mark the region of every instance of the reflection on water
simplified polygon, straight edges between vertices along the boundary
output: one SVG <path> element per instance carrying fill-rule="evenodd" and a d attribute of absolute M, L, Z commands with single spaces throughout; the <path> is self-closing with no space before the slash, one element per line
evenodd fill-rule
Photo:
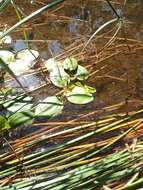
<path fill-rule="evenodd" d="M 84 1 L 77 0 L 75 5 L 74 1 L 69 0 L 65 2 L 63 6 L 55 11 L 46 11 L 23 26 L 27 32 L 28 36 L 32 36 L 29 45 L 34 48 L 39 50 L 42 59 L 46 59 L 64 52 L 67 47 L 77 39 L 84 37 L 86 39 L 97 29 L 106 22 L 115 17 L 115 15 L 105 1 L 88 0 Z M 111 58 L 100 63 L 96 68 L 101 70 L 90 79 L 88 83 L 92 83 L 97 89 L 96 102 L 103 104 L 110 104 L 116 102 L 122 101 L 126 98 L 136 98 L 143 99 L 143 79 L 142 75 L 143 67 L 143 59 L 141 51 L 128 56 L 121 54 L 116 55 Z M 123 31 L 119 35 L 119 37 L 124 37 L 136 40 L 143 40 L 143 27 L 142 23 L 143 11 L 143 5 L 142 0 L 135 1 L 127 1 L 125 6 L 122 1 L 115 1 L 113 4 L 118 14 L 125 17 L 128 22 Z M 25 13 L 28 14 L 32 11 L 42 6 L 42 3 L 37 3 L 37 1 L 29 1 L 29 6 L 27 6 L 27 1 L 16 1 Z M 14 39 L 17 40 L 13 45 L 13 51 L 15 52 L 26 47 L 25 41 L 20 40 L 23 38 L 22 29 L 12 34 Z M 12 11 L 10 7 L 7 7 L 7 19 L 5 19 L 5 12 L 2 13 L 0 20 L 2 25 L 6 23 L 10 26 L 17 21 L 14 11 Z M 40 78 L 35 75 L 28 79 L 31 86 L 39 86 L 44 83 L 43 78 Z M 102 48 L 107 41 L 104 37 L 102 40 L 96 41 L 97 49 Z M 122 82 L 108 77 L 100 77 L 105 75 L 116 77 L 122 79 Z M 29 87 L 28 81 L 28 84 L 23 76 L 20 80 L 24 85 Z M 117 41 L 115 45 L 121 45 Z M 11 85 L 16 86 L 14 81 Z M 43 4 L 48 2 L 43 0 Z M 41 41 L 45 39 L 45 43 Z M 93 57 L 94 55 L 96 60 L 95 51 Z M 103 67 L 104 65 L 104 69 L 100 69 Z"/>
<path fill-rule="evenodd" d="M 36 89 L 42 85 L 45 84 L 43 80 L 41 80 L 41 78 L 34 74 L 30 74 L 32 75 L 23 76 L 25 75 L 18 77 L 17 77 L 20 82 L 24 88 L 28 91 L 32 91 L 32 90 Z M 5 83 L 6 86 L 15 88 L 19 91 L 23 90 L 20 88 L 18 83 L 14 80 L 11 80 Z"/>
<path fill-rule="evenodd" d="M 21 39 L 17 40 L 16 40 L 14 44 L 13 42 L 12 49 L 14 53 L 15 53 L 21 50 L 26 48 L 27 46 L 23 40 Z"/>
<path fill-rule="evenodd" d="M 56 56 L 60 54 L 62 50 L 61 47 L 61 45 L 59 41 L 55 40 L 56 41 L 52 41 L 48 43 L 48 47 L 51 51 L 54 57 L 55 56 Z"/>
<path fill-rule="evenodd" d="M 96 162 L 105 150 L 110 153 L 119 151 L 120 145 L 130 151 L 132 160 L 132 147 L 135 148 L 136 144 L 136 137 L 143 138 L 137 131 L 142 121 L 134 116 L 132 121 L 128 120 L 124 123 L 123 117 L 127 115 L 129 111 L 142 109 L 143 91 L 143 47 L 140 40 L 143 40 L 143 27 L 142 23 L 143 15 L 143 5 L 142 0 L 129 0 L 125 7 L 114 0 L 114 5 L 119 14 L 125 16 L 128 22 L 123 31 L 120 32 L 111 47 L 103 48 L 104 46 L 113 35 L 115 31 L 112 27 L 104 31 L 104 35 L 100 32 L 100 37 L 95 39 L 88 47 L 85 52 L 81 52 L 82 45 L 96 29 L 115 16 L 113 12 L 105 2 L 101 0 L 67 0 L 64 7 L 55 12 L 56 17 L 45 12 L 42 16 L 34 19 L 23 26 L 26 30 L 30 38 L 29 46 L 40 51 L 41 59 L 41 65 L 43 64 L 42 59 L 47 59 L 53 56 L 61 55 L 57 58 L 66 56 L 71 54 L 70 48 L 79 60 L 81 65 L 85 65 L 92 75 L 86 83 L 98 89 L 94 101 L 86 105 L 74 105 L 64 100 L 65 105 L 62 114 L 43 123 L 42 119 L 36 120 L 33 126 L 24 126 L 11 130 L 8 138 L 8 143 L 0 137 L 0 153 L 3 157 L 0 161 L 0 168 L 6 167 L 6 170 L 0 172 L 2 175 L 2 188 L 6 189 L 10 183 L 9 189 L 14 189 L 13 181 L 20 184 L 22 180 L 29 179 L 29 173 L 37 177 L 35 184 L 39 176 L 48 176 L 55 181 L 52 175 L 55 170 L 60 180 L 60 174 L 64 174 L 64 169 L 78 171 L 74 169 L 74 162 L 80 174 L 80 163 L 85 167 L 90 166 L 90 162 Z M 30 91 L 48 83 L 48 85 L 32 93 L 35 102 L 42 100 L 48 96 L 55 94 L 60 90 L 47 82 L 47 73 L 37 73 L 21 76 L 18 78 L 26 90 Z M 25 1 L 21 0 L 16 0 L 17 4 L 22 7 L 24 12 L 28 14 L 39 7 L 36 2 L 47 2 L 47 0 L 42 0 L 38 1 L 34 0 Z M 21 29 L 12 34 L 15 41 L 13 45 L 13 51 L 15 52 L 26 47 L 25 41 L 21 40 L 23 36 Z M 9 26 L 17 21 L 15 14 L 8 9 L 7 20 L 5 20 L 5 12 L 0 16 L 0 22 L 5 23 L 9 22 Z M 15 81 L 11 80 L 5 84 L 21 90 Z M 126 135 L 134 126 L 135 130 L 126 138 L 123 133 L 127 129 Z M 87 124 L 83 125 L 83 122 L 89 122 L 91 125 L 94 121 L 93 127 Z M 114 130 L 119 126 L 124 126 L 121 130 Z M 91 169 L 91 177 L 96 177 Z M 115 136 L 112 133 L 120 134 L 119 138 Z M 115 104 L 118 104 L 119 108 L 117 112 Z M 107 116 L 103 121 L 98 119 Z M 112 146 L 110 150 L 108 145 L 115 145 L 116 147 Z M 74 177 L 71 180 L 77 184 Z M 24 189 L 29 188 L 27 183 Z M 30 189 L 36 188 L 35 186 L 31 186 Z M 28 175 L 25 175 L 25 167 Z M 91 182 L 88 176 L 87 182 Z M 56 189 L 56 185 L 50 187 Z M 90 139 L 88 134 L 92 134 Z M 37 152 L 37 157 L 33 154 Z M 137 123 L 134 123 L 134 117 Z M 58 162 L 54 164 L 53 160 Z M 12 18 L 10 14 L 14 14 Z M 78 51 L 74 51 L 77 47 Z M 108 131 L 107 135 L 103 135 Z M 95 153 L 97 157 L 94 159 Z M 12 175 L 10 171 L 14 171 Z M 29 1 L 29 6 L 26 5 Z M 66 17 L 59 17 L 64 15 Z M 6 153 L 4 156 L 1 154 Z"/>
<path fill-rule="evenodd" d="M 103 47 L 113 35 L 115 31 L 113 30 L 114 26 L 104 31 L 105 35 L 100 34 L 101 36 L 95 40 L 93 44 L 91 43 L 84 56 L 82 56 L 81 50 L 83 46 L 78 51 L 74 51 L 74 53 L 81 61 L 80 65 L 88 66 L 89 71 L 93 72 L 87 83 L 97 89 L 94 101 L 86 105 L 75 105 L 65 101 L 65 105 L 62 114 L 51 120 L 57 122 L 74 120 L 79 121 L 98 121 L 99 118 L 107 115 L 105 107 L 116 104 L 122 103 L 119 110 L 126 115 L 130 109 L 130 111 L 143 108 L 141 103 L 143 99 L 143 47 L 139 50 L 131 51 L 135 42 L 136 43 L 143 44 L 139 41 L 143 39 L 143 26 L 142 22 L 143 14 L 143 5 L 142 0 L 133 1 L 131 0 L 125 6 L 118 1 L 114 1 L 114 5 L 118 13 L 126 18 L 128 22 L 123 31 L 120 32 L 118 36 L 119 38 L 115 40 L 109 51 L 108 48 L 103 49 Z M 26 47 L 25 41 L 23 37 L 23 27 L 27 32 L 28 36 L 30 37 L 29 42 L 30 47 L 40 51 L 41 59 L 45 60 L 63 53 L 67 56 L 72 52 L 67 50 L 76 48 L 83 43 L 82 39 L 86 40 L 101 26 L 106 22 L 115 17 L 115 15 L 105 1 L 93 0 L 76 0 L 76 5 L 74 0 L 67 0 L 63 7 L 56 11 L 54 14 L 46 12 L 27 23 L 20 29 L 12 34 L 14 41 L 12 49 L 16 52 Z M 48 96 L 54 95 L 60 90 L 49 84 L 47 72 L 46 73 L 30 74 L 25 76 L 21 76 L 18 78 L 26 90 L 29 91 L 35 90 L 32 94 L 35 102 L 42 100 Z M 40 125 L 41 126 L 19 127 L 12 132 L 12 140 L 18 138 L 38 132 L 41 130 L 46 131 L 50 126 L 44 126 Z M 43 139 L 47 139 L 44 144 L 39 144 L 34 147 L 34 151 L 39 152 L 45 151 L 51 147 L 55 147 L 66 140 L 71 137 L 64 138 L 60 141 L 45 137 L 53 133 L 48 131 L 39 138 Z M 17 4 L 22 8 L 24 12 L 28 14 L 37 9 L 42 5 L 36 4 L 40 1 L 29 1 L 29 6 L 27 6 L 27 1 L 17 0 Z M 15 14 L 10 7 L 7 7 L 7 19 L 5 19 L 5 12 L 1 14 L 0 21 L 3 26 L 6 22 L 10 26 L 18 21 Z M 21 91 L 18 84 L 13 79 L 4 84 L 8 86 L 17 88 L 18 91 Z M 107 113 L 116 114 L 115 119 L 119 117 L 117 112 L 112 110 Z M 6 152 L 10 149 L 6 145 L 0 150 Z M 59 130 L 64 130 L 70 127 L 65 125 L 65 126 Z M 103 52 L 101 57 L 96 54 L 101 52 Z M 56 126 L 51 128 L 54 132 Z M 40 0 L 43 2 L 47 2 L 47 0 Z M 133 49 L 140 48 L 138 46 Z M 43 62 L 41 61 L 41 65 L 43 66 Z M 109 30 L 113 31 L 110 34 Z M 71 125 L 71 128 L 76 126 Z M 41 88 L 40 86 L 45 86 Z"/>

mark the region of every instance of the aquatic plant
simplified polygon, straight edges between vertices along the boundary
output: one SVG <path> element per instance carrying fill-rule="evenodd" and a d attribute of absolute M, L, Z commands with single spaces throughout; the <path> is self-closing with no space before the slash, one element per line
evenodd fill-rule
<path fill-rule="evenodd" d="M 132 100 L 120 102 L 109 106 L 85 111 L 87 107 L 83 106 L 77 114 L 77 118 L 72 118 L 72 111 L 68 116 L 59 120 L 60 117 L 54 118 L 62 112 L 67 100 L 72 103 L 77 104 L 84 104 L 89 103 L 94 100 L 95 88 L 87 85 L 86 81 L 90 75 L 91 78 L 102 69 L 109 66 L 108 62 L 100 68 L 100 64 L 96 69 L 92 64 L 85 67 L 79 64 L 79 60 L 88 55 L 91 64 L 99 63 L 116 54 L 126 53 L 131 54 L 143 48 L 142 44 L 134 40 L 121 38 L 121 43 L 118 48 L 113 44 L 122 26 L 122 21 L 119 17 L 106 23 L 102 26 L 93 34 L 88 42 L 95 42 L 93 38 L 99 32 L 111 23 L 117 22 L 117 29 L 113 35 L 98 54 L 88 45 L 89 53 L 87 48 L 82 51 L 83 47 L 83 43 L 82 39 L 77 42 L 74 41 L 66 52 L 56 58 L 52 58 L 45 62 L 44 70 L 49 78 L 50 85 L 59 91 L 55 94 L 35 103 L 33 99 L 34 96 L 31 91 L 26 91 L 18 78 L 28 70 L 32 69 L 36 63 L 39 53 L 32 49 L 26 49 L 15 54 L 6 50 L 0 50 L 0 64 L 2 69 L 6 71 L 15 80 L 19 83 L 22 93 L 18 93 L 16 89 L 8 88 L 0 88 L 0 108 L 1 112 L 0 119 L 0 190 L 29 190 L 33 189 L 38 190 L 53 190 L 96 189 L 111 190 L 109 189 L 122 190 L 133 190 L 142 188 L 143 184 L 143 165 L 142 161 L 143 153 L 142 128 L 143 124 L 143 112 L 142 108 L 143 104 L 141 100 Z M 21 21 L 17 24 L 5 32 L 3 36 L 7 35 L 8 33 L 44 10 L 49 7 L 50 3 Z M 94 78 L 103 77 L 123 82 L 125 80 L 117 76 L 112 76 L 107 73 L 106 75 L 98 76 Z M 1 8 L 11 1 L 7 0 L 1 2 Z M 130 43 L 130 51 L 126 48 L 120 49 L 127 46 L 123 41 Z M 55 4 L 63 1 L 54 1 L 51 3 Z M 73 51 L 77 48 L 79 49 L 78 53 Z M 21 68 L 16 67 L 22 63 Z M 112 11 L 116 11 L 111 5 Z M 73 105 L 75 106 L 80 108 L 80 105 Z M 101 36 L 102 41 L 105 36 Z M 72 52 L 71 47 L 75 48 Z M 82 63 L 86 63 L 84 59 Z"/>
<path fill-rule="evenodd" d="M 77 80 L 82 81 L 86 80 L 88 77 L 88 72 L 83 66 L 79 65 L 77 60 L 73 57 L 69 58 L 66 58 L 63 63 L 55 61 L 55 59 L 49 59 L 45 64 L 46 68 L 49 70 L 50 74 L 49 74 L 51 82 L 56 86 L 63 89 L 58 96 L 54 95 L 55 96 L 49 96 L 43 100 L 38 102 L 36 106 L 32 107 L 33 103 L 32 102 L 32 97 L 29 97 L 28 94 L 24 95 L 16 95 L 16 91 L 14 94 L 8 94 L 1 92 L 0 103 L 3 108 L 8 111 L 6 118 L 2 117 L 0 122 L 2 127 L 1 126 L 1 130 L 6 129 L 10 127 L 15 127 L 24 124 L 30 123 L 35 119 L 44 117 L 45 118 L 50 118 L 56 116 L 61 113 L 64 106 L 64 97 L 66 97 L 69 102 L 76 104 L 86 104 L 94 100 L 93 93 L 95 93 L 95 88 L 86 85 L 80 82 L 77 82 Z M 20 75 L 33 66 L 35 60 L 39 55 L 38 51 L 28 50 L 23 50 L 19 52 L 14 56 L 11 52 L 7 51 L 0 51 L 0 56 L 2 60 L 2 63 L 5 63 L 9 70 L 10 75 L 12 71 L 14 76 Z M 72 84 L 69 83 L 73 80 Z"/>
<path fill-rule="evenodd" d="M 89 74 L 87 70 L 83 66 L 79 65 L 77 60 L 73 57 L 69 57 L 64 60 L 63 63 L 59 62 L 58 62 L 54 59 L 50 59 L 47 61 L 46 61 L 45 65 L 50 74 L 49 74 L 51 82 L 56 86 L 60 88 L 63 88 L 63 96 L 65 95 L 67 98 L 71 103 L 80 104 L 85 104 L 90 102 L 94 99 L 92 94 L 96 92 L 95 88 L 93 88 L 84 84 L 78 81 L 83 81 L 87 79 L 88 79 Z M 71 80 L 72 84 L 70 84 L 70 82 Z"/>
<path fill-rule="evenodd" d="M 142 109 L 138 112 L 136 112 L 127 117 L 121 117 L 120 119 L 116 119 L 113 115 L 108 114 L 106 117 L 99 120 L 97 125 L 96 121 L 83 122 L 79 121 L 55 122 L 38 123 L 34 125 L 36 126 L 42 125 L 46 129 L 42 129 L 23 136 L 23 138 L 18 140 L 9 142 L 9 143 L 13 150 L 12 152 L 2 153 L 0 157 L 2 163 L 0 174 L 1 190 L 8 189 L 31 189 L 31 188 L 35 189 L 39 188 L 44 189 L 64 189 L 62 188 L 74 189 L 78 187 L 82 189 L 87 188 L 93 189 L 94 188 L 101 188 L 106 189 L 110 186 L 111 188 L 120 189 L 137 188 L 142 187 L 142 178 L 139 177 L 143 171 L 142 162 L 143 151 L 142 143 L 134 140 L 132 141 L 133 135 L 135 138 L 135 131 L 141 131 L 142 129 Z M 41 143 L 47 145 L 53 138 L 53 142 L 58 141 L 62 142 L 47 148 L 40 149 L 35 148 Z M 117 143 L 119 142 L 124 142 L 125 138 L 132 142 L 131 144 L 123 147 Z M 115 105 L 104 109 L 108 112 L 107 113 L 114 109 L 121 108 L 117 105 Z M 121 129 L 125 132 L 118 134 L 116 133 Z M 32 148 L 37 152 L 30 152 Z M 130 180 L 126 182 L 125 178 Z M 68 126 L 67 130 L 64 126 Z M 115 147 L 116 151 L 112 151 Z M 8 185 L 7 184 L 12 182 L 12 184 Z M 111 135 L 110 138 L 106 136 Z"/>

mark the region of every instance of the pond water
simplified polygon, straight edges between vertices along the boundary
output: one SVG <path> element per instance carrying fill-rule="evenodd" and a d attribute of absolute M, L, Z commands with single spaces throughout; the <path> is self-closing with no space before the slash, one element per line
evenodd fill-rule
<path fill-rule="evenodd" d="M 143 4 L 142 0 L 117 0 L 111 1 L 117 12 L 121 16 L 126 20 L 116 35 L 118 25 L 114 23 L 107 27 L 95 36 L 83 51 L 83 48 L 92 34 L 104 24 L 116 16 L 105 0 L 66 0 L 65 2 L 51 9 L 40 14 L 11 33 L 13 41 L 12 45 L 6 49 L 10 48 L 12 52 L 16 53 L 21 50 L 27 48 L 27 46 L 40 52 L 40 58 L 37 65 L 22 76 L 18 77 L 23 86 L 34 98 L 34 106 L 38 101 L 55 94 L 59 92 L 58 88 L 51 84 L 46 70 L 44 64 L 46 60 L 54 56 L 58 60 L 62 60 L 68 56 L 75 56 L 81 64 L 89 70 L 90 76 L 85 83 L 97 89 L 94 97 L 94 101 L 88 104 L 82 105 L 76 105 L 65 101 L 65 106 L 61 114 L 51 119 L 45 120 L 40 119 L 35 121 L 32 125 L 25 125 L 11 130 L 0 137 L 0 166 L 1 170 L 0 181 L 0 186 L 4 186 L 10 183 L 12 189 L 13 182 L 19 182 L 30 177 L 36 177 L 38 169 L 43 168 L 39 174 L 42 175 L 48 174 L 51 179 L 64 174 L 64 172 L 79 166 L 77 161 L 87 164 L 100 158 L 101 154 L 111 154 L 124 148 L 130 151 L 130 144 L 134 143 L 133 147 L 136 146 L 136 141 L 142 140 L 142 124 L 141 115 L 136 119 L 135 117 L 117 125 L 118 121 L 123 121 L 126 116 L 143 108 Z M 28 15 L 53 0 L 15 0 L 15 2 L 22 11 L 24 15 Z M 0 14 L 0 29 L 1 31 L 14 25 L 18 20 L 15 12 L 12 6 L 8 5 Z M 16 88 L 19 92 L 24 91 L 19 86 L 15 80 L 6 75 L 5 81 L 2 85 Z M 128 130 L 141 124 L 141 127 L 123 137 L 122 134 L 127 134 Z M 96 155 L 92 154 L 94 150 L 101 150 Z M 56 165 L 51 161 L 58 157 Z M 4 108 L 0 107 L 0 113 L 4 113 Z M 80 149 L 83 154 L 83 158 L 80 158 Z M 27 39 L 24 39 L 24 31 L 27 35 Z M 32 163 L 32 167 L 30 168 L 27 162 Z M 58 165 L 64 169 L 57 170 Z M 14 172 L 10 174 L 11 168 L 14 168 Z M 46 170 L 49 166 L 54 170 Z M 72 161 L 74 162 L 76 166 L 72 166 Z M 95 134 L 89 137 L 89 133 Z M 115 184 L 110 188 L 114 189 Z M 66 169 L 66 164 L 70 165 Z M 82 139 L 83 135 L 87 137 Z M 134 166 L 138 165 L 136 161 Z M 87 156 L 91 153 L 91 157 Z M 62 167 L 62 163 L 66 162 Z"/>
<path fill-rule="evenodd" d="M 29 46 L 39 51 L 41 57 L 40 66 L 44 66 L 44 61 L 56 55 L 58 60 L 70 55 L 75 55 L 80 60 L 82 64 L 90 68 L 92 75 L 87 82 L 89 84 L 97 89 L 94 102 L 83 106 L 77 106 L 67 103 L 62 116 L 56 118 L 63 120 L 76 117 L 92 111 L 93 110 L 102 110 L 106 106 L 119 103 L 124 101 L 126 106 L 127 102 L 131 100 L 138 101 L 142 101 L 143 97 L 143 48 L 142 44 L 143 38 L 143 25 L 142 21 L 143 15 L 143 7 L 142 0 L 132 1 L 116 1 L 112 2 L 118 14 L 126 19 L 126 22 L 124 26 L 115 38 L 114 42 L 108 47 L 104 49 L 104 46 L 114 34 L 117 28 L 114 24 L 102 31 L 98 35 L 88 46 L 84 53 L 81 52 L 84 44 L 95 31 L 106 22 L 116 17 L 116 16 L 112 10 L 106 2 L 101 0 L 78 0 L 74 1 L 68 0 L 49 11 L 44 12 L 23 25 L 11 34 L 14 42 L 11 48 L 13 52 L 16 52 L 27 47 L 27 42 L 23 37 L 23 31 L 27 32 Z M 44 98 L 57 92 L 57 89 L 50 85 L 47 78 L 47 73 L 43 75 L 30 74 L 25 78 L 20 79 L 23 85 L 27 87 L 28 90 L 35 88 L 34 95 L 36 101 Z M 23 14 L 27 15 L 36 10 L 40 7 L 51 1 L 45 0 L 38 1 L 18 0 L 14 2 L 23 10 Z M 5 26 L 9 28 L 18 21 L 18 19 L 15 12 L 11 6 L 7 6 L 1 14 L 0 21 L 2 30 Z M 7 83 L 11 86 L 17 86 L 16 82 L 12 81 Z M 138 107 L 137 103 L 131 104 L 131 106 Z M 39 87 L 42 86 L 47 85 L 42 88 Z"/>

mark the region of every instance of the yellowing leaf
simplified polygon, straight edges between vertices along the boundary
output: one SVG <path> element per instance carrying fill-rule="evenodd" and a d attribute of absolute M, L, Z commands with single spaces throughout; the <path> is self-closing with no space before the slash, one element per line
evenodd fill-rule
<path fill-rule="evenodd" d="M 0 50 L 0 58 L 7 64 L 8 64 L 14 61 L 14 54 L 11 52 L 7 50 Z"/>
<path fill-rule="evenodd" d="M 25 73 L 26 72 L 28 72 L 30 68 L 29 63 L 29 62 L 22 60 L 18 59 L 13 62 L 9 64 L 9 67 L 13 72 L 16 76 L 18 76 Z"/>

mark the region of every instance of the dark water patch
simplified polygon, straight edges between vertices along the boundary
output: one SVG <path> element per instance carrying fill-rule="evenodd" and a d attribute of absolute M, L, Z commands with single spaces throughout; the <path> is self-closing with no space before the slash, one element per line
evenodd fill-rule
<path fill-rule="evenodd" d="M 85 120 L 95 120 L 101 116 L 104 116 L 105 113 L 103 108 L 109 105 L 116 104 L 120 102 L 126 102 L 126 99 L 130 100 L 135 99 L 143 100 L 143 61 L 142 50 L 136 52 L 131 54 L 128 49 L 128 45 L 125 38 L 140 41 L 142 41 L 143 25 L 142 26 L 143 8 L 142 1 L 127 1 L 126 5 L 118 2 L 113 4 L 116 10 L 119 15 L 125 17 L 126 21 L 127 21 L 124 28 L 119 34 L 118 38 L 123 38 L 122 42 L 117 40 L 114 45 L 117 46 L 121 46 L 117 49 L 113 49 L 113 53 L 122 48 L 123 43 L 126 47 L 124 48 L 130 53 L 126 54 L 117 54 L 108 59 L 106 59 L 97 64 L 98 58 L 96 57 L 96 51 L 93 47 L 93 54 L 91 51 L 89 56 L 95 56 L 95 58 L 90 62 L 82 61 L 82 65 L 94 64 L 93 70 L 99 70 L 99 72 L 91 76 L 88 81 L 89 85 L 96 87 L 97 91 L 94 102 L 90 104 L 81 106 L 72 104 L 65 102 L 65 106 L 62 114 L 52 120 L 53 121 L 67 121 L 71 119 L 75 119 L 95 110 L 98 112 L 92 116 L 88 116 Z M 13 45 L 13 51 L 15 52 L 26 47 L 26 41 L 24 40 L 22 31 L 25 29 L 29 38 L 29 45 L 33 48 L 39 50 L 42 59 L 47 59 L 53 56 L 56 56 L 63 52 L 69 55 L 65 50 L 68 45 L 81 38 L 86 39 L 105 23 L 115 17 L 114 13 L 108 5 L 103 1 L 97 1 L 91 0 L 83 1 L 77 0 L 76 4 L 70 0 L 65 2 L 63 7 L 56 11 L 46 11 L 40 15 L 23 25 L 21 29 L 19 29 L 12 34 L 15 41 Z M 10 27 L 18 20 L 11 6 L 7 6 L 6 11 L 2 11 L 0 20 L 3 27 L 5 23 Z M 50 95 L 54 95 L 58 90 L 50 84 L 33 93 L 36 102 Z M 27 15 L 42 6 L 38 1 L 15 1 Z M 35 75 L 30 78 L 24 79 L 25 85 L 31 87 L 47 83 L 40 75 Z M 97 39 L 95 44 L 97 51 L 101 50 L 108 40 L 108 38 L 102 38 L 102 31 L 101 33 L 101 38 Z M 113 34 L 108 33 L 109 27 L 103 32 L 107 32 L 107 37 L 111 37 Z M 32 128 L 28 133 L 32 133 L 35 128 Z M 8 85 L 17 85 L 13 82 Z M 42 1 L 43 3 L 47 3 L 47 1 Z M 111 25 L 111 30 L 114 28 Z M 22 133 L 26 135 L 26 132 Z M 90 43 L 89 47 L 91 47 Z"/>

